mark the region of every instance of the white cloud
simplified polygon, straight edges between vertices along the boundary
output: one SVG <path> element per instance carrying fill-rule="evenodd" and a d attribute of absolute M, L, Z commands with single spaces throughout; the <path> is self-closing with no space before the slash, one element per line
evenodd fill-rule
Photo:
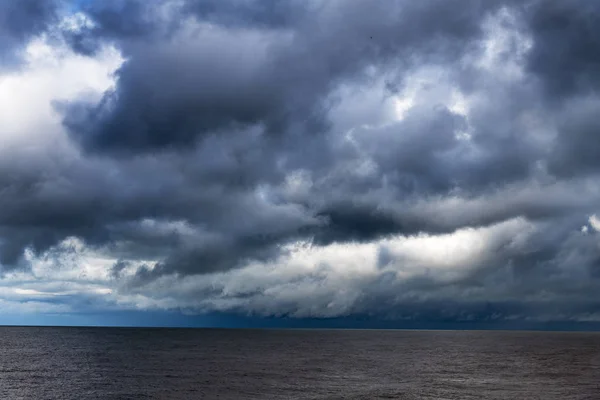
<path fill-rule="evenodd" d="M 61 122 L 61 117 L 54 108 L 53 101 L 63 101 L 74 100 L 83 95 L 98 99 L 103 92 L 114 84 L 113 74 L 123 61 L 116 49 L 106 46 L 94 57 L 84 57 L 73 52 L 65 45 L 41 36 L 30 42 L 26 49 L 26 64 L 19 69 L 0 75 L 0 154 L 8 151 L 23 151 L 34 148 L 44 152 L 49 144 L 65 141 L 65 134 Z"/>
<path fill-rule="evenodd" d="M 596 214 L 594 214 L 589 217 L 589 222 L 591 226 L 595 231 L 600 232 L 600 218 L 597 217 Z"/>
<path fill-rule="evenodd" d="M 534 230 L 532 225 L 523 219 L 516 219 L 487 227 L 462 229 L 449 234 L 435 235 L 397 236 L 368 243 L 333 244 L 326 246 L 314 246 L 309 243 L 298 243 L 288 246 L 283 256 L 269 263 L 251 263 L 240 269 L 219 273 L 184 277 L 165 276 L 134 289 L 125 287 L 110 276 L 111 267 L 118 260 L 104 258 L 77 239 L 71 237 L 37 257 L 29 252 L 28 257 L 32 267 L 29 272 L 15 272 L 7 275 L 0 286 L 0 301 L 17 301 L 43 304 L 47 300 L 52 300 L 52 304 L 60 304 L 61 297 L 72 302 L 76 299 L 93 297 L 106 307 L 133 309 L 186 309 L 194 311 L 239 311 L 270 315 L 290 314 L 299 317 L 328 317 L 344 315 L 358 307 L 361 297 L 372 295 L 373 283 L 392 272 L 397 284 L 421 276 L 429 276 L 439 280 L 457 279 L 470 269 L 490 260 L 499 246 L 519 246 Z M 132 276 L 142 263 L 129 265 L 125 279 Z M 163 227 L 183 228 L 179 223 L 163 223 Z M 381 263 L 381 251 L 386 252 L 387 262 Z"/>
<path fill-rule="evenodd" d="M 327 317 L 344 315 L 356 309 L 363 296 L 375 295 L 373 283 L 392 273 L 397 285 L 420 276 L 428 276 L 440 281 L 457 279 L 470 269 L 490 261 L 501 246 L 518 252 L 520 246 L 536 229 L 524 219 L 516 219 L 487 227 L 462 229 L 452 233 L 440 235 L 399 236 L 363 244 L 334 244 L 326 246 L 313 246 L 308 243 L 298 243 L 287 247 L 287 254 L 269 263 L 251 263 L 240 269 L 214 274 L 180 277 L 176 276 L 163 276 L 140 287 L 131 292 L 115 292 L 116 300 L 120 305 L 136 308 L 181 308 L 199 311 L 237 311 L 257 313 L 263 315 L 277 315 L 288 314 L 300 317 Z M 381 266 L 380 255 L 384 249 L 389 261 Z"/>

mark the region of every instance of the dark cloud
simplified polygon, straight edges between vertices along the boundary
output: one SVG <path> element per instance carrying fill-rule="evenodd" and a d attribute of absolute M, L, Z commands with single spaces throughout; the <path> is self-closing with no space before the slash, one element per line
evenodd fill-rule
<path fill-rule="evenodd" d="M 556 116 L 556 124 L 557 128 L 556 143 L 549 158 L 549 167 L 551 172 L 559 176 L 572 176 L 596 174 L 600 171 L 600 146 L 597 139 L 600 131 L 596 116 L 600 103 L 600 99 L 596 97 L 584 97 L 568 101 L 565 107 Z"/>
<path fill-rule="evenodd" d="M 371 205 L 361 206 L 357 204 L 334 204 L 327 206 L 331 208 L 321 209 L 317 215 L 324 218 L 326 225 L 314 233 L 315 243 L 322 245 L 326 245 L 335 242 L 357 241 L 362 242 L 372 240 L 387 235 L 397 234 L 399 232 L 406 232 L 401 223 L 394 220 L 393 216 L 375 208 Z"/>
<path fill-rule="evenodd" d="M 543 81 L 548 95 L 559 98 L 576 92 L 583 93 L 589 93 L 597 90 L 600 82 L 597 67 L 600 62 L 600 32 L 598 28 L 598 22 L 600 18 L 600 5 L 594 1 L 580 0 L 565 2 L 553 1 L 534 1 L 525 8 L 525 14 L 526 23 L 532 35 L 533 45 L 528 57 L 528 69 Z"/>
<path fill-rule="evenodd" d="M 33 37 L 46 31 L 51 24 L 57 21 L 58 10 L 62 3 L 62 0 L 26 0 L 18 1 L 4 0 L 0 2 L 0 67 L 13 64 L 20 59 L 20 53 L 29 40 Z"/>
<path fill-rule="evenodd" d="M 318 2 L 294 0 L 286 0 L 282 1 L 274 0 L 261 1 L 257 0 L 237 0 L 226 2 L 215 0 L 186 0 L 182 12 L 187 13 L 193 13 L 199 20 L 208 21 L 222 25 L 229 26 L 261 27 L 269 29 L 276 28 L 286 29 L 298 23 L 303 19 L 308 17 L 308 13 L 315 12 L 319 7 Z"/>
<path fill-rule="evenodd" d="M 178 27 L 184 15 L 177 15 L 170 19 L 161 18 L 161 12 L 167 11 L 172 2 L 164 2 L 157 0 L 108 0 L 103 2 L 91 1 L 84 1 L 79 3 L 77 9 L 86 16 L 86 23 L 74 29 L 66 29 L 62 30 L 62 36 L 66 41 L 76 52 L 86 55 L 92 55 L 96 53 L 107 43 L 118 43 L 124 40 L 135 39 L 146 41 L 151 41 L 169 34 Z"/>
<path fill-rule="evenodd" d="M 247 4 L 222 12 L 247 21 L 253 26 L 206 25 L 204 21 L 192 28 L 180 28 L 175 33 L 153 40 L 131 39 L 115 30 L 111 30 L 118 38 L 128 61 L 119 71 L 117 88 L 107 94 L 99 106 L 74 105 L 67 114 L 66 123 L 75 138 L 89 151 L 144 151 L 172 146 L 188 146 L 200 137 L 246 126 L 264 126 L 269 133 L 281 134 L 292 128 L 301 129 L 307 133 L 323 130 L 328 95 L 342 79 L 359 79 L 368 67 L 402 69 L 418 61 L 432 60 L 449 61 L 459 58 L 480 35 L 480 19 L 494 7 L 493 3 L 472 2 L 472 7 L 453 7 L 443 1 L 417 5 L 404 1 L 367 3 L 354 1 L 348 3 L 330 2 L 297 17 L 300 21 L 286 25 L 284 29 L 257 29 L 252 24 L 255 8 Z M 133 8 L 119 13 L 123 19 L 129 11 L 135 14 L 131 20 L 136 21 L 141 10 Z M 268 10 L 277 18 L 279 7 Z"/>
<path fill-rule="evenodd" d="M 235 305 L 231 309 L 241 312 L 250 311 L 259 315 L 317 317 L 356 315 L 369 315 L 378 319 L 421 321 L 514 321 L 593 320 L 597 317 L 598 303 L 590 300 L 600 287 L 598 276 L 598 234 L 573 231 L 574 223 L 562 220 L 543 224 L 527 235 L 521 237 L 513 230 L 518 224 L 507 230 L 493 228 L 487 253 L 468 261 L 449 274 L 430 265 L 425 264 L 413 266 L 414 275 L 401 279 L 396 273 L 410 272 L 406 268 L 412 260 L 400 258 L 384 246 L 377 262 L 381 272 L 374 277 L 346 281 L 327 267 L 297 279 L 264 283 L 254 282 L 247 275 L 231 273 L 231 281 L 216 279 L 212 281 L 213 291 L 202 292 L 201 297 L 217 303 L 224 302 Z M 200 295 L 200 292 L 187 292 L 181 300 L 185 302 L 185 296 Z M 302 297 L 302 293 L 311 293 L 310 299 Z M 236 279 L 247 279 L 243 284 Z"/>
<path fill-rule="evenodd" d="M 4 270 L 25 265 L 24 249 L 45 255 L 68 237 L 77 237 L 97 253 L 115 260 L 110 274 L 123 295 L 144 294 L 182 302 L 196 309 L 225 307 L 278 315 L 321 316 L 373 313 L 401 318 L 495 319 L 573 310 L 593 313 L 595 305 L 585 300 L 597 290 L 599 272 L 598 233 L 591 225 L 586 233 L 579 231 L 600 204 L 597 182 L 600 151 L 597 144 L 595 31 L 596 7 L 593 2 L 429 1 L 212 1 L 152 2 L 113 0 L 80 4 L 90 23 L 62 33 L 77 53 L 94 57 L 103 46 L 115 46 L 126 60 L 116 73 L 116 84 L 97 102 L 85 100 L 57 101 L 55 105 L 74 148 L 50 147 L 43 157 L 27 163 L 9 152 L 0 161 L 0 260 Z M 452 234 L 461 229 L 481 229 L 486 250 L 452 270 L 429 274 L 428 264 L 414 266 L 420 271 L 403 280 L 389 274 L 388 268 L 409 269 L 410 259 L 378 247 L 377 277 L 332 275 L 328 260 L 321 267 L 281 283 L 266 274 L 237 292 L 228 286 L 242 267 L 253 263 L 278 264 L 293 243 L 309 243 L 315 247 L 351 243 L 356 246 L 399 235 L 407 236 Z M 50 22 L 56 8 L 29 1 L 7 29 L 9 40 L 0 42 L 0 52 L 7 55 Z M 169 292 L 165 279 L 193 279 L 210 274 L 212 286 Z M 496 228 L 515 220 L 534 232 Z M 401 113 L 395 109 L 394 97 L 403 97 Z"/>
<path fill-rule="evenodd" d="M 533 1 L 523 11 L 523 19 L 532 40 L 532 46 L 527 56 L 526 63 L 529 72 L 540 81 L 544 91 L 542 101 L 546 102 L 555 114 L 557 135 L 553 150 L 549 160 L 550 171 L 560 176 L 573 176 L 598 172 L 600 151 L 596 143 L 597 131 L 594 115 L 598 106 L 597 100 L 600 78 L 598 67 L 600 63 L 600 32 L 598 28 L 600 20 L 600 7 L 596 2 L 582 0 L 570 2 L 550 1 Z"/>
<path fill-rule="evenodd" d="M 136 173 L 136 179 L 124 172 L 123 182 L 108 182 L 106 191 L 91 190 L 89 195 L 94 201 L 77 201 L 83 215 L 62 216 L 60 212 L 50 214 L 62 223 L 77 221 L 90 228 L 89 235 L 78 226 L 69 231 L 93 243 L 118 239 L 110 221 L 135 221 L 142 217 L 181 219 L 233 237 L 227 251 L 193 249 L 185 252 L 196 256 L 196 262 L 169 262 L 165 265 L 190 264 L 201 270 L 211 270 L 213 264 L 229 268 L 239 264 L 235 257 L 251 250 L 259 254 L 278 245 L 283 239 L 268 231 L 269 240 L 252 238 L 263 234 L 255 229 L 238 237 L 224 221 L 225 205 L 236 209 L 243 204 L 244 193 L 231 188 L 239 183 L 252 192 L 258 184 L 278 184 L 285 176 L 285 170 L 278 173 L 276 165 L 317 171 L 336 163 L 330 140 L 312 136 L 325 133 L 328 95 L 342 79 L 360 78 L 366 67 L 404 68 L 418 60 L 453 61 L 468 49 L 480 34 L 480 18 L 494 7 L 475 2 L 471 8 L 448 8 L 445 2 L 434 2 L 429 6 L 415 6 L 408 1 L 389 4 L 378 3 L 366 10 L 362 2 L 321 4 L 284 19 L 281 13 L 301 6 L 292 2 L 280 8 L 259 10 L 248 3 L 232 6 L 187 2 L 184 9 L 195 11 L 195 19 L 218 24 L 211 27 L 196 24 L 189 32 L 180 27 L 175 31 L 155 30 L 148 28 L 157 24 L 169 24 L 138 2 L 93 3 L 84 9 L 95 23 L 86 34 L 117 42 L 128 60 L 119 71 L 116 90 L 106 93 L 99 106 L 76 104 L 69 106 L 65 122 L 74 138 L 88 151 L 123 155 L 152 151 L 188 151 L 200 137 L 199 153 L 180 154 L 188 161 L 179 161 L 188 171 L 174 171 L 182 179 L 171 193 L 160 188 L 162 184 L 155 175 L 151 181 L 156 193 L 166 193 L 165 198 L 154 197 L 144 188 L 131 198 L 113 198 L 107 194 L 131 179 L 147 180 Z M 308 221 L 324 216 L 332 230 L 316 234 L 319 241 L 376 237 L 379 230 L 375 225 L 383 223 L 385 233 L 397 232 L 398 225 L 377 216 L 374 223 L 368 221 L 377 211 L 367 209 L 358 227 L 333 205 L 309 206 L 303 218 Z M 404 154 L 411 157 L 397 167 L 411 173 L 408 163 L 425 173 L 427 159 L 410 155 L 421 149 L 427 151 L 426 139 L 419 145 L 409 139 Z M 216 196 L 196 204 L 205 204 L 207 213 L 193 211 L 187 206 L 203 196 L 191 188 L 181 188 L 188 185 L 215 186 Z M 303 237 L 313 234 L 312 222 L 296 225 L 286 236 Z M 434 126 L 450 146 L 452 130 L 445 130 L 443 117 L 453 119 L 449 113 L 442 114 Z M 414 138 L 418 139 L 430 127 L 415 126 Z M 426 29 L 415 20 L 431 20 L 435 29 Z M 259 131 L 251 140 L 242 138 L 249 130 Z M 43 214 L 31 219 L 40 225 L 48 208 L 44 208 Z M 213 253 L 224 259 L 228 252 L 233 260 L 221 262 Z M 170 239 L 161 238 L 162 248 L 169 247 Z M 213 159 L 232 165 L 216 165 L 211 169 Z M 243 210 L 247 218 L 253 219 L 253 210 Z M 441 18 L 442 11 L 453 14 L 451 18 Z M 235 142 L 249 144 L 236 150 Z M 203 157 L 201 161 L 190 161 L 195 156 Z M 197 170 L 185 163 L 197 163 Z M 166 176 L 164 185 L 173 185 Z M 373 228 L 374 234 L 360 231 Z M 77 208 L 64 208 L 67 214 Z M 191 273 L 194 268 L 180 268 Z"/>

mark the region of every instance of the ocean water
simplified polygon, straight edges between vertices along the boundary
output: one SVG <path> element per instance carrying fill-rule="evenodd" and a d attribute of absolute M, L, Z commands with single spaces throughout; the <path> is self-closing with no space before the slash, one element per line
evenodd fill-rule
<path fill-rule="evenodd" d="M 491 399 L 600 399 L 600 334 L 577 333 L 460 331 L 294 330 L 225 330 L 74 328 L 34 328 L 0 327 L 0 399 Z"/>

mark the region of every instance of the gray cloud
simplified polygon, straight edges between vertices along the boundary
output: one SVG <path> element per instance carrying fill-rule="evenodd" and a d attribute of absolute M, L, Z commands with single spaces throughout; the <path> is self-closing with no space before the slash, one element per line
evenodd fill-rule
<path fill-rule="evenodd" d="M 46 31 L 51 24 L 57 21 L 57 16 L 58 9 L 63 2 L 60 0 L 24 0 L 22 1 L 4 1 L 0 2 L 0 67 L 11 66 L 18 62 L 21 57 L 20 53 L 27 42 L 36 35 Z"/>
<path fill-rule="evenodd" d="M 600 7 L 596 2 L 584 0 L 577 0 L 572 2 L 550 1 L 533 1 L 525 8 L 524 19 L 532 35 L 533 46 L 528 58 L 528 69 L 543 81 L 548 95 L 559 98 L 577 92 L 589 93 L 598 89 L 598 74 L 596 66 L 600 60 L 598 54 L 598 31 L 597 22 L 600 16 Z"/>
<path fill-rule="evenodd" d="M 597 66 L 599 61 L 598 52 L 600 44 L 597 23 L 600 16 L 600 7 L 595 2 L 582 0 L 573 2 L 539 1 L 532 2 L 523 12 L 523 19 L 532 38 L 532 47 L 527 56 L 526 65 L 529 72 L 541 83 L 543 90 L 542 100 L 548 104 L 550 113 L 555 113 L 557 136 L 549 162 L 552 173 L 562 176 L 574 176 L 584 173 L 596 174 L 599 170 L 597 162 L 600 152 L 593 137 L 596 133 L 594 118 L 596 107 L 599 77 Z"/>
<path fill-rule="evenodd" d="M 143 150 L 192 144 L 196 138 L 212 134 L 219 134 L 237 127 L 264 126 L 269 133 L 282 134 L 293 127 L 309 134 L 323 129 L 328 95 L 342 79 L 359 79 L 369 67 L 381 68 L 390 63 L 400 71 L 409 65 L 431 59 L 450 61 L 462 55 L 480 34 L 480 19 L 495 7 L 491 1 L 485 8 L 480 1 L 469 7 L 454 7 L 443 1 L 417 5 L 404 1 L 367 3 L 355 1 L 349 3 L 328 2 L 298 17 L 299 21 L 274 29 L 259 27 L 212 25 L 202 20 L 193 28 L 180 28 L 175 32 L 151 41 L 121 35 L 124 54 L 129 60 L 118 73 L 119 84 L 115 90 L 107 93 L 99 106 L 74 105 L 67 114 L 66 124 L 87 150 Z M 243 7 L 230 6 L 218 14 L 234 16 L 252 23 L 256 9 L 247 4 Z M 137 21 L 142 10 L 139 6 L 119 10 L 123 19 L 132 11 L 132 20 Z M 278 7 L 270 10 L 277 20 Z M 199 2 L 194 5 L 201 8 L 207 3 Z M 118 36 L 119 30 L 115 27 L 111 32 Z"/>
<path fill-rule="evenodd" d="M 597 106 L 594 60 L 596 8 L 591 2 L 550 2 L 442 1 L 333 1 L 323 2 L 195 1 L 148 3 L 133 1 L 91 2 L 82 8 L 92 24 L 64 33 L 66 41 L 78 53 L 94 58 L 103 46 L 114 45 L 126 60 L 116 73 L 116 84 L 97 102 L 85 100 L 56 101 L 73 152 L 58 147 L 47 150 L 51 156 L 25 165 L 12 156 L 0 161 L 0 262 L 5 270 L 25 265 L 24 249 L 40 255 L 73 235 L 104 256 L 119 260 L 110 271 L 122 295 L 140 294 L 165 298 L 200 309 L 247 310 L 261 314 L 312 316 L 379 313 L 403 318 L 410 314 L 436 315 L 436 304 L 447 304 L 449 316 L 479 319 L 549 313 L 553 307 L 592 313 L 595 305 L 585 300 L 596 291 L 599 263 L 597 231 L 579 232 L 600 203 L 595 113 Z M 362 245 L 404 235 L 448 235 L 465 228 L 486 229 L 521 218 L 536 232 L 519 244 L 504 233 L 485 237 L 492 249 L 452 280 L 429 274 L 425 263 L 408 279 L 391 279 L 386 268 L 410 262 L 381 246 L 378 275 L 348 280 L 326 269 L 268 285 L 267 273 L 246 291 L 226 291 L 251 263 L 270 265 L 284 259 L 293 243 L 307 241 L 317 248 L 338 244 Z M 212 279 L 213 285 L 170 291 L 165 283 L 172 278 Z M 393 98 L 409 97 L 398 116 Z M 21 43 L 30 37 L 11 27 Z M 138 261 L 146 266 L 129 273 Z"/>
<path fill-rule="evenodd" d="M 262 315 L 305 317 L 325 317 L 355 315 L 369 315 L 377 318 L 390 319 L 443 321 L 538 321 L 562 319 L 583 321 L 597 318 L 597 302 L 591 300 L 599 287 L 598 274 L 598 234 L 586 234 L 566 229 L 548 234 L 547 229 L 555 228 L 557 224 L 544 224 L 523 239 L 511 229 L 505 232 L 500 229 L 492 231 L 489 247 L 483 254 L 458 268 L 460 272 L 445 276 L 443 271 L 426 264 L 414 266 L 415 275 L 408 278 L 399 278 L 396 273 L 405 270 L 410 261 L 391 254 L 378 275 L 356 276 L 353 280 L 332 266 L 325 264 L 309 273 L 275 280 L 267 272 L 251 274 L 247 271 L 232 271 L 211 279 L 209 285 L 198 282 L 187 285 L 183 291 L 170 290 L 171 281 L 155 282 L 145 287 L 137 288 L 136 293 L 153 293 L 159 297 L 166 295 L 175 297 L 179 303 L 198 309 L 217 309 Z"/>

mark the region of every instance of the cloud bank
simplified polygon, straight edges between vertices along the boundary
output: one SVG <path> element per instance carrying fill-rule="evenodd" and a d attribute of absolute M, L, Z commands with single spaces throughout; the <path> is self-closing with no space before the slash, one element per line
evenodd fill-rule
<path fill-rule="evenodd" d="M 0 74 L 0 307 L 42 313 L 80 313 L 117 310 L 175 310 L 191 314 L 217 312 L 270 317 L 327 318 L 362 315 L 399 320 L 505 321 L 514 320 L 598 321 L 600 312 L 595 295 L 600 288 L 600 147 L 598 139 L 600 6 L 591 1 L 453 1 L 361 0 L 307 1 L 200 0 L 73 2 L 27 0 L 0 4 Z"/>

